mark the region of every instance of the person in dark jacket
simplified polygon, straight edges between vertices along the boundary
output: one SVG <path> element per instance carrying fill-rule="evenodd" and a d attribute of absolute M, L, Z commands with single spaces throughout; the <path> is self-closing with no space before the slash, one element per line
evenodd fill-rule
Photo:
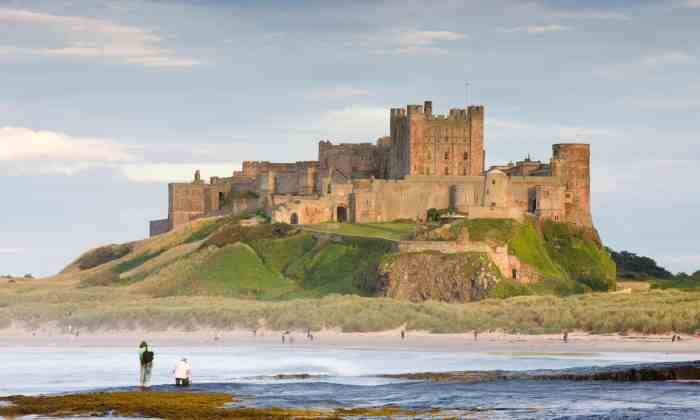
<path fill-rule="evenodd" d="M 140 375 L 140 385 L 142 388 L 146 388 L 150 387 L 150 382 L 152 369 L 153 365 L 154 353 L 149 349 L 148 344 L 144 341 L 142 341 L 139 347 Z"/>

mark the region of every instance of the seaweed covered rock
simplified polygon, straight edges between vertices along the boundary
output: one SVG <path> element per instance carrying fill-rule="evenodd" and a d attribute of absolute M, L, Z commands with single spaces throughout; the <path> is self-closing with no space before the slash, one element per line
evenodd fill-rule
<path fill-rule="evenodd" d="M 386 258 L 380 265 L 377 288 L 378 295 L 418 302 L 428 300 L 435 300 L 449 302 L 463 302 L 480 300 L 486 297 L 489 290 L 495 286 L 501 278 L 497 268 L 486 255 L 478 253 L 443 254 L 436 252 L 417 252 L 411 253 L 396 254 Z"/>

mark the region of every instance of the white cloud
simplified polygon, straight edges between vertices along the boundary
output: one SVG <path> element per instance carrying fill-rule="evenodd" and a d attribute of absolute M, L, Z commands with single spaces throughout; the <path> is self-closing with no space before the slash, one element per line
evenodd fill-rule
<path fill-rule="evenodd" d="M 548 16 L 556 18 L 579 19 L 604 20 L 616 20 L 623 21 L 632 20 L 629 16 L 621 12 L 616 11 L 596 10 L 554 10 L 546 13 Z"/>
<path fill-rule="evenodd" d="M 686 0 L 684 4 L 685 7 L 692 8 L 700 8 L 700 0 Z"/>
<path fill-rule="evenodd" d="M 316 121 L 308 121 L 309 125 L 317 132 L 320 138 L 337 139 L 340 141 L 354 141 L 373 142 L 377 138 L 387 134 L 388 128 L 389 112 L 388 107 L 372 107 L 352 106 L 350 107 L 325 111 Z"/>
<path fill-rule="evenodd" d="M 23 127 L 8 127 L 0 127 L 0 172 L 14 174 L 24 174 L 28 173 L 72 175 L 96 166 L 111 166 L 136 160 L 137 156 L 133 153 L 134 149 L 109 139 L 85 137 L 75 137 L 67 134 L 50 131 L 39 131 Z"/>
<path fill-rule="evenodd" d="M 567 31 L 572 29 L 571 27 L 557 24 L 549 24 L 547 25 L 534 25 L 524 26 L 506 29 L 503 31 L 508 32 L 524 32 L 533 35 L 546 33 L 553 32 L 558 32 Z"/>
<path fill-rule="evenodd" d="M 7 126 L 0 128 L 0 161 L 32 161 L 36 160 L 45 161 L 80 162 L 116 162 L 133 160 L 134 158 L 127 147 L 108 139 L 81 137 L 72 137 L 66 134 L 49 131 L 36 131 L 28 128 Z"/>
<path fill-rule="evenodd" d="M 669 50 L 663 51 L 653 52 L 635 60 L 614 64 L 606 67 L 596 68 L 594 74 L 607 79 L 617 80 L 620 79 L 627 79 L 632 76 L 645 76 L 669 67 L 683 65 L 695 60 L 695 57 L 683 50 Z"/>
<path fill-rule="evenodd" d="M 683 63 L 690 61 L 693 57 L 686 52 L 681 50 L 672 50 L 649 55 L 645 57 L 643 61 L 645 65 L 654 67 L 664 65 L 666 64 Z"/>
<path fill-rule="evenodd" d="M 447 52 L 447 46 L 451 43 L 467 39 L 467 35 L 462 33 L 442 30 L 409 30 L 399 29 L 379 32 L 374 34 L 357 37 L 356 40 L 364 47 L 381 54 L 388 53 L 407 55 L 442 54 Z"/>
<path fill-rule="evenodd" d="M 119 24 L 100 19 L 71 16 L 63 16 L 24 10 L 0 8 L 0 22 L 33 25 L 56 30 L 65 36 L 65 45 L 58 47 L 41 47 L 0 46 L 0 55 L 11 56 L 73 57 L 82 58 L 107 58 L 120 60 L 126 63 L 151 67 L 191 67 L 198 64 L 197 60 L 187 57 L 182 57 L 162 46 L 163 39 L 151 31 L 137 27 Z"/>
<path fill-rule="evenodd" d="M 23 253 L 25 250 L 22 248 L 16 248 L 0 247 L 0 254 L 16 254 Z"/>
<path fill-rule="evenodd" d="M 366 90 L 349 86 L 334 86 L 332 87 L 328 87 L 316 89 L 313 90 L 306 95 L 307 98 L 313 100 L 328 100 L 351 99 L 370 96 L 370 92 Z"/>
<path fill-rule="evenodd" d="M 659 111 L 689 111 L 700 110 L 700 98 L 696 96 L 682 97 L 660 96 L 648 96 L 646 97 L 637 97 L 627 98 L 622 101 L 623 104 L 640 110 Z"/>
<path fill-rule="evenodd" d="M 138 163 L 121 165 L 120 169 L 129 180 L 133 182 L 185 182 L 192 181 L 196 170 L 200 170 L 202 178 L 205 180 L 212 176 L 226 177 L 230 177 L 234 170 L 240 170 L 241 166 L 240 162 L 232 163 Z"/>

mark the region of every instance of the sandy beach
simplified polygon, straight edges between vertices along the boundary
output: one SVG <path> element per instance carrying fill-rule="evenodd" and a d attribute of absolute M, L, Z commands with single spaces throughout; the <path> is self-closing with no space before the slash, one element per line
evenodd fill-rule
<path fill-rule="evenodd" d="M 453 334 L 439 334 L 417 331 L 407 331 L 405 340 L 401 338 L 401 329 L 369 333 L 346 333 L 336 330 L 313 331 L 314 340 L 306 339 L 306 332 L 292 331 L 285 335 L 285 344 L 291 346 L 326 346 L 398 349 L 467 351 L 482 352 L 514 356 L 534 354 L 579 355 L 584 356 L 602 352 L 678 354 L 685 353 L 700 358 L 700 339 L 687 335 L 681 335 L 681 341 L 672 342 L 672 335 L 621 335 L 617 334 L 597 335 L 581 332 L 568 333 L 568 342 L 563 342 L 562 335 L 526 335 L 495 332 L 480 333 L 475 341 L 473 333 Z M 16 329 L 0 330 L 0 347 L 5 346 L 131 346 L 145 339 L 156 345 L 221 346 L 234 346 L 238 344 L 282 344 L 282 331 L 258 330 L 255 334 L 248 330 L 233 330 L 223 331 L 206 329 L 194 331 L 114 331 L 94 333 L 81 332 L 78 336 L 58 333 L 48 330 L 32 332 Z"/>

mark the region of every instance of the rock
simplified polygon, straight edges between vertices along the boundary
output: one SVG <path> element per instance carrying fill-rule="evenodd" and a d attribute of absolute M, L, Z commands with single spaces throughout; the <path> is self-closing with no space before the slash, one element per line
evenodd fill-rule
<path fill-rule="evenodd" d="M 420 252 L 416 253 L 405 253 L 392 256 L 378 267 L 377 295 L 418 302 L 428 300 L 436 300 L 448 302 L 464 302 L 480 300 L 486 297 L 489 290 L 496 285 L 499 279 L 498 271 L 490 261 L 477 253 L 443 254 L 436 252 Z"/>

